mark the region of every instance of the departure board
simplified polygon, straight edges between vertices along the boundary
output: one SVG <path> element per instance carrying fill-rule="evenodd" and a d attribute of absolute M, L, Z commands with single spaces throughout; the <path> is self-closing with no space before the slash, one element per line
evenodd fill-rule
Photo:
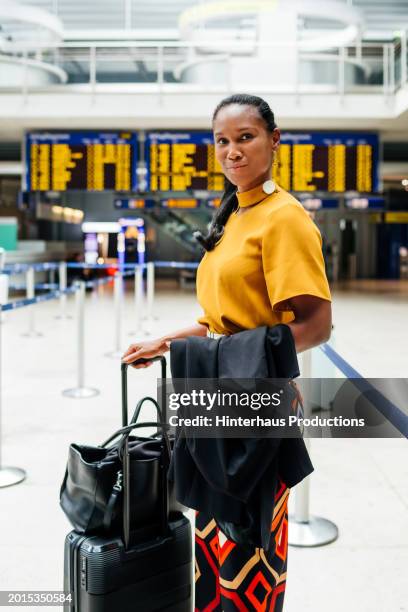
<path fill-rule="evenodd" d="M 144 144 L 139 150 L 137 133 L 132 132 L 60 132 L 28 133 L 26 139 L 26 191 L 67 191 L 71 190 L 96 191 L 110 190 L 149 193 L 178 193 L 197 191 L 221 193 L 224 188 L 224 176 L 215 156 L 214 140 L 211 132 L 180 131 L 152 131 L 143 136 Z M 357 192 L 366 194 L 379 192 L 379 147 L 378 136 L 372 133 L 342 132 L 282 132 L 280 145 L 273 169 L 273 176 L 277 183 L 285 189 L 295 193 L 317 193 L 321 195 L 333 193 Z M 137 181 L 138 172 L 143 173 L 143 180 Z"/>
<path fill-rule="evenodd" d="M 288 191 L 299 192 L 311 192 L 340 193 L 351 191 L 367 193 L 379 191 L 378 170 L 379 148 L 377 135 L 364 133 L 290 132 L 283 131 L 273 172 L 276 182 Z M 212 133 L 182 132 L 149 132 L 146 139 L 145 154 L 149 190 L 153 192 L 160 191 L 178 191 L 195 190 L 222 191 L 225 186 L 221 168 L 216 159 Z"/>
<path fill-rule="evenodd" d="M 28 133 L 26 140 L 26 162 L 27 172 L 26 187 L 28 191 L 64 191 L 73 190 L 102 191 L 106 190 L 127 191 L 136 189 L 136 164 L 137 138 L 136 134 L 129 132 L 122 133 L 100 132 L 70 132 L 68 133 Z"/>
<path fill-rule="evenodd" d="M 349 133 L 325 133 L 321 132 L 307 133 L 282 132 L 281 139 L 273 172 L 276 182 L 288 191 L 301 192 L 311 192 L 318 191 L 327 193 L 353 191 L 368 193 L 378 191 L 379 187 L 378 171 L 379 148 L 377 135 L 373 134 Z"/>
<path fill-rule="evenodd" d="M 221 168 L 216 159 L 213 137 L 212 133 L 178 132 L 149 132 L 146 138 L 145 153 L 148 181 L 148 190 L 153 192 L 160 191 L 180 191 L 195 190 L 222 191 L 224 187 L 224 178 Z"/>

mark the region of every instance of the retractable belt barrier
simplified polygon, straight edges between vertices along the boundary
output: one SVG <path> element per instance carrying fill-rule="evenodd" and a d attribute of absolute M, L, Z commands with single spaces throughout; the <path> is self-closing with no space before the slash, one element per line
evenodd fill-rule
<path fill-rule="evenodd" d="M 43 262 L 41 263 L 24 263 L 8 264 L 3 267 L 2 273 L 7 274 L 17 274 L 25 272 L 30 269 L 35 269 L 33 270 L 37 272 L 42 271 L 46 271 L 57 270 L 60 264 L 56 262 Z"/>
<path fill-rule="evenodd" d="M 157 261 L 144 264 L 124 264 L 118 267 L 109 264 L 61 263 L 48 262 L 37 264 L 13 264 L 2 271 L 9 274 L 24 272 L 30 276 L 33 289 L 43 289 L 55 286 L 51 283 L 33 285 L 33 272 L 59 269 L 59 288 L 43 294 L 17 300 L 0 306 L 0 313 L 30 306 L 55 299 L 65 300 L 69 294 L 76 293 L 77 329 L 77 387 L 63 391 L 64 396 L 75 398 L 92 397 L 100 392 L 96 389 L 86 387 L 84 380 L 84 331 L 85 289 L 94 288 L 114 282 L 115 320 L 115 345 L 109 356 L 120 357 L 122 326 L 122 312 L 124 292 L 123 279 L 134 275 L 135 281 L 135 307 L 138 325 L 137 332 L 141 331 L 141 323 L 144 299 L 143 272 L 147 270 L 147 319 L 152 322 L 153 316 L 154 288 L 154 268 L 197 269 L 198 262 Z M 338 537 L 337 527 L 331 521 L 318 517 L 309 517 L 309 479 L 305 479 L 295 489 L 295 513 L 290 522 L 295 522 L 290 531 L 290 544 L 297 546 L 316 546 L 330 542 Z M 396 406 L 375 388 L 356 370 L 341 357 L 330 344 L 324 344 L 318 348 L 344 375 L 347 379 L 352 379 L 357 388 L 362 391 L 372 390 L 371 402 L 376 408 L 399 432 L 408 438 L 408 417 Z M 66 288 L 66 269 L 71 268 L 111 269 L 117 267 L 116 275 L 87 281 L 76 281 L 74 285 Z M 25 477 L 25 472 L 19 468 L 3 468 L 1 462 L 1 378 L 0 381 L 0 488 L 22 481 Z M 312 377 L 312 352 L 308 351 L 301 355 L 302 365 L 302 376 Z M 1 323 L 0 325 L 0 378 L 1 376 Z M 310 446 L 310 441 L 305 439 L 306 446 Z"/>
<path fill-rule="evenodd" d="M 55 299 L 61 296 L 62 293 L 68 294 L 76 292 L 76 287 L 71 286 L 63 291 L 57 290 L 52 291 L 45 294 L 39 295 L 32 298 L 26 298 L 13 301 L 6 304 L 0 304 L 0 311 L 4 312 L 9 311 L 39 303 Z"/>
<path fill-rule="evenodd" d="M 123 278 L 133 276 L 133 271 L 131 270 L 127 272 L 117 272 L 112 280 L 114 283 L 114 302 L 115 324 L 115 345 L 113 350 L 106 353 L 107 358 L 120 359 L 123 353 L 121 349 L 122 339 L 122 330 L 124 290 Z"/>
<path fill-rule="evenodd" d="M 1 316 L 3 312 L 15 310 L 26 307 L 32 307 L 36 304 L 56 299 L 74 293 L 76 294 L 77 312 L 77 388 L 66 390 L 63 394 L 69 397 L 78 398 L 92 397 L 100 392 L 98 390 L 86 387 L 84 383 L 84 313 L 85 291 L 86 287 L 92 287 L 110 282 L 113 280 L 110 276 L 105 278 L 87 282 L 80 281 L 73 285 L 64 289 L 58 289 L 44 294 L 17 300 L 3 304 L 0 303 L 0 489 L 9 486 L 17 484 L 26 479 L 26 471 L 18 467 L 3 466 L 2 459 L 2 386 L 1 382 L 2 368 L 2 331 Z M 23 271 L 29 272 L 30 268 L 28 265 Z"/>
<path fill-rule="evenodd" d="M 370 401 L 377 410 L 401 433 L 408 439 L 408 417 L 392 402 L 379 391 L 356 370 L 349 365 L 329 344 L 325 344 L 319 347 L 324 353 L 345 376 L 352 381 L 354 386 L 363 393 L 370 392 Z"/>
<path fill-rule="evenodd" d="M 61 262 L 42 262 L 40 263 L 18 263 L 5 265 L 1 273 L 10 274 L 16 274 L 25 272 L 32 267 L 35 271 L 41 271 L 58 270 Z M 68 269 L 108 269 L 117 268 L 118 270 L 123 269 L 133 269 L 137 266 L 147 269 L 148 263 L 129 263 L 119 264 L 113 263 L 95 264 L 83 262 L 65 262 Z M 158 268 L 175 268 L 196 269 L 200 262 L 188 262 L 166 261 L 158 260 L 151 263 Z"/>
<path fill-rule="evenodd" d="M 310 489 L 310 479 L 306 477 L 294 490 L 294 513 L 290 515 L 289 544 L 293 546 L 304 547 L 313 547 L 327 544 L 338 538 L 338 526 L 328 519 L 318 516 L 310 515 L 309 505 Z M 326 343 L 317 348 L 327 357 L 361 393 L 365 394 L 369 393 L 371 405 L 385 417 L 401 434 L 408 438 L 408 416 L 399 408 L 379 391 L 343 358 L 331 345 Z M 305 388 L 305 397 L 310 397 L 310 381 L 312 377 L 312 367 L 313 351 L 309 350 L 301 354 L 300 358 L 301 362 L 302 384 Z M 305 417 L 311 416 L 311 407 L 306 400 L 305 405 Z M 305 445 L 310 451 L 310 439 L 304 438 Z"/>
<path fill-rule="evenodd" d="M 146 263 L 141 264 L 139 263 L 117 264 L 116 263 L 110 264 L 101 264 L 81 263 L 67 262 L 67 268 L 78 269 L 117 269 L 118 271 L 122 269 L 133 269 L 138 266 L 144 269 L 148 268 Z"/>
<path fill-rule="evenodd" d="M 62 285 L 60 280 L 59 286 L 53 282 L 55 277 L 55 271 L 59 269 L 61 277 L 61 267 L 65 262 L 44 262 L 36 263 L 32 263 L 18 263 L 5 265 L 2 270 L 2 274 L 10 275 L 17 275 L 25 273 L 26 277 L 26 284 L 14 283 L 9 285 L 9 289 L 16 290 L 26 290 L 26 299 L 33 299 L 35 296 L 35 291 L 38 290 L 56 289 L 65 290 L 67 286 L 66 283 Z M 35 330 L 35 312 L 30 308 L 28 315 L 28 330 L 22 335 L 30 337 L 37 337 L 43 335 Z M 50 272 L 49 283 L 35 283 L 35 272 Z M 65 303 L 66 298 L 66 294 L 61 293 L 60 301 Z"/>
<path fill-rule="evenodd" d="M 35 285 L 35 290 L 54 290 L 58 288 L 59 287 L 58 283 L 38 283 L 36 284 Z M 9 289 L 16 291 L 22 291 L 26 289 L 26 284 L 20 283 L 13 283 L 9 284 Z"/>
<path fill-rule="evenodd" d="M 164 268 L 168 267 L 173 268 L 198 269 L 197 268 L 199 264 L 198 262 L 187 262 L 165 261 L 155 261 L 154 266 L 158 268 Z"/>
<path fill-rule="evenodd" d="M 1 362 L 2 340 L 1 335 L 2 331 L 1 316 L 0 319 L 0 488 L 1 488 L 13 485 L 23 481 L 26 477 L 26 472 L 20 468 L 17 467 L 3 466 L 2 461 L 2 394 L 1 375 L 2 371 Z M 54 299 L 60 296 L 61 292 L 57 290 L 43 295 L 27 298 L 4 304 L 0 304 L 0 313 L 17 309 Z M 77 288 L 71 287 L 65 290 L 66 293 L 73 293 Z"/>
<path fill-rule="evenodd" d="M 147 320 L 152 322 L 153 316 L 154 288 L 154 267 L 196 268 L 198 264 L 192 264 L 180 262 L 161 262 L 145 264 L 124 264 L 117 267 L 118 271 L 115 276 L 86 281 L 77 281 L 71 286 L 67 288 L 67 269 L 112 269 L 112 264 L 97 264 L 54 262 L 35 263 L 10 264 L 2 268 L 2 273 L 9 275 L 26 273 L 26 285 L 16 284 L 9 285 L 11 289 L 26 289 L 27 297 L 0 305 L 0 488 L 17 484 L 26 478 L 26 472 L 19 467 L 4 467 L 2 463 L 2 432 L 1 403 L 2 399 L 1 384 L 1 313 L 26 307 L 30 307 L 29 329 L 26 335 L 39 335 L 34 328 L 34 312 L 32 307 L 36 304 L 56 299 L 60 299 L 61 313 L 58 318 L 68 318 L 66 314 L 66 297 L 74 292 L 76 296 L 77 328 L 77 383 L 76 387 L 64 390 L 63 395 L 70 398 L 81 399 L 93 397 L 100 391 L 86 386 L 84 372 L 84 338 L 85 294 L 86 289 L 98 287 L 113 282 L 115 283 L 115 349 L 109 356 L 120 357 L 121 328 L 123 296 L 123 279 L 134 274 L 135 280 L 135 301 L 139 332 L 144 300 L 143 273 L 147 269 Z M 52 271 L 59 270 L 59 288 L 53 283 L 35 283 L 35 272 Z M 41 295 L 35 295 L 35 290 L 53 289 Z"/>
<path fill-rule="evenodd" d="M 66 309 L 67 297 L 64 291 L 67 287 L 67 264 L 65 261 L 61 261 L 58 268 L 59 272 L 59 287 L 61 294 L 59 301 L 60 305 L 60 313 L 55 318 L 62 320 L 69 319 L 70 315 L 67 314 Z"/>
<path fill-rule="evenodd" d="M 115 269 L 124 276 L 128 274 L 123 270 L 133 270 L 134 276 L 134 299 L 136 319 L 136 329 L 128 335 L 138 335 L 142 334 L 146 336 L 151 335 L 153 328 L 153 322 L 158 319 L 154 312 L 155 284 L 155 268 L 191 269 L 196 270 L 199 264 L 198 262 L 188 262 L 166 261 L 159 260 L 154 262 L 142 263 L 106 264 L 76 263 L 67 263 L 66 267 L 70 269 Z M 115 294 L 116 330 L 116 336 L 115 349 L 106 354 L 109 357 L 116 358 L 119 353 L 118 346 L 120 342 L 119 338 L 121 333 L 120 326 L 118 319 L 121 308 L 121 302 L 123 294 L 123 290 L 116 289 Z M 146 290 L 145 292 L 143 274 L 146 269 Z M 147 330 L 143 326 L 142 321 L 146 321 L 147 325 Z"/>
<path fill-rule="evenodd" d="M 300 547 L 314 547 L 329 544 L 338 538 L 338 529 L 335 523 L 325 518 L 318 516 L 310 515 L 310 478 L 305 478 L 296 487 L 294 491 L 294 512 L 289 515 L 289 524 L 290 524 L 288 541 L 289 545 Z M 310 402 L 306 400 L 310 395 L 310 381 L 312 377 L 312 350 L 307 350 L 300 355 L 300 367 L 302 379 L 302 388 L 305 392 L 304 403 L 304 416 L 308 417 L 311 412 Z M 305 438 L 304 442 L 307 449 L 310 453 L 310 439 Z"/>
<path fill-rule="evenodd" d="M 88 284 L 83 281 L 76 281 L 74 288 L 76 296 L 77 333 L 77 383 L 76 387 L 67 389 L 62 392 L 64 396 L 76 399 L 84 399 L 92 397 L 99 394 L 99 390 L 90 387 L 86 387 L 85 382 L 85 359 L 84 355 L 85 351 L 84 335 L 85 327 L 85 305 L 86 285 Z"/>
<path fill-rule="evenodd" d="M 62 319 L 70 318 L 66 311 L 67 269 L 74 269 L 82 270 L 89 269 L 98 270 L 115 269 L 125 277 L 133 273 L 135 277 L 135 291 L 134 298 L 137 323 L 136 331 L 131 334 L 143 333 L 145 335 L 150 335 L 152 331 L 153 321 L 159 319 L 154 313 L 155 281 L 155 268 L 197 269 L 199 262 L 159 261 L 144 263 L 102 264 L 81 262 L 63 262 L 19 263 L 6 265 L 2 272 L 8 275 L 26 273 L 26 284 L 15 284 L 9 285 L 10 289 L 19 290 L 27 289 L 27 299 L 34 299 L 35 290 L 60 289 L 60 314 L 55 318 Z M 52 282 L 34 284 L 34 272 L 48 271 L 54 273 L 57 269 L 59 273 L 59 285 Z M 34 337 L 41 335 L 35 328 L 35 316 L 32 309 L 29 313 L 29 320 L 28 331 L 23 335 Z M 112 279 L 108 277 L 86 282 L 86 288 L 97 287 L 109 283 Z M 143 274 L 146 269 L 146 292 L 144 288 Z M 142 320 L 147 321 L 148 329 L 143 329 Z"/>

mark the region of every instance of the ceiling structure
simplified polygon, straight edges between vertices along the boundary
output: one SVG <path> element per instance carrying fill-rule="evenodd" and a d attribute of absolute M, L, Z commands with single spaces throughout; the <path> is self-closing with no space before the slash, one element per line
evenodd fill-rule
<path fill-rule="evenodd" d="M 180 16 L 188 9 L 205 6 L 210 0 L 112 0 L 15 0 L 25 5 L 48 12 L 61 22 L 66 45 L 56 53 L 51 47 L 39 56 L 43 62 L 54 63 L 67 74 L 67 84 L 72 87 L 66 92 L 67 102 L 75 89 L 85 91 L 91 81 L 90 50 L 96 42 L 94 84 L 107 92 L 100 94 L 105 103 L 111 90 L 117 92 L 141 85 L 143 91 L 148 91 L 151 84 L 155 84 L 158 78 L 158 55 L 154 43 L 138 48 L 141 40 L 169 41 L 178 40 Z M 364 40 L 392 41 L 404 28 L 408 33 L 408 0 L 338 0 L 339 4 L 359 9 L 363 14 Z M 364 125 L 359 113 L 354 120 L 350 109 L 346 108 L 335 118 L 333 126 L 353 128 L 381 129 L 386 132 L 389 140 L 407 140 L 407 113 L 383 123 Z M 363 83 L 378 88 L 377 96 L 383 101 L 382 92 L 384 57 L 381 43 L 363 48 L 362 58 L 370 68 L 370 75 Z M 190 58 L 184 46 L 167 44 L 162 60 L 163 80 L 166 86 L 180 81 L 175 70 Z M 319 11 L 317 19 L 312 11 L 305 11 L 306 16 L 298 17 L 297 25 L 305 29 L 302 34 L 310 35 L 310 30 L 322 28 L 335 29 Z M 254 19 L 252 15 L 242 14 L 219 24 L 223 27 L 239 28 L 239 34 L 242 38 L 245 30 L 253 32 Z M 0 49 L 2 41 L 13 41 L 18 31 L 20 40 L 24 38 L 24 22 L 17 30 L 14 22 L 9 24 L 0 18 Z M 304 114 L 296 107 L 296 116 L 303 127 L 317 128 L 323 121 L 314 108 Z M 10 139 L 14 138 L 17 130 L 24 128 L 23 122 L 3 120 L 2 131 L 10 131 Z M 236 4 L 268 2 L 286 8 L 292 0 L 236 0 Z M 30 127 L 44 127 L 44 118 L 40 111 L 36 125 L 35 110 L 30 118 Z M 58 98 L 58 111 L 52 120 L 53 112 L 47 114 L 47 124 L 51 128 L 53 119 L 59 125 L 58 115 L 61 98 Z M 83 118 L 78 118 L 77 127 L 91 125 L 87 109 Z M 102 119 L 95 116 L 95 123 L 113 126 L 112 115 Z M 295 2 L 313 5 L 317 0 L 293 0 Z M 89 114 L 94 117 L 96 97 L 91 103 Z M 287 125 L 295 125 L 297 119 L 288 115 Z M 368 97 L 359 105 L 364 107 L 364 118 L 367 99 L 373 106 L 373 101 Z M 190 127 L 200 127 L 200 118 L 196 124 L 190 116 Z M 121 124 L 118 118 L 118 129 L 128 124 L 128 118 Z M 73 128 L 76 124 L 74 116 L 69 120 Z M 126 105 L 126 117 L 133 116 Z M 0 0 L 0 6 L 13 0 Z M 71 113 L 71 103 L 67 103 L 67 112 Z M 225 6 L 230 0 L 218 0 Z M 179 127 L 177 115 L 174 126 Z M 324 121 L 329 126 L 330 120 Z"/>
<path fill-rule="evenodd" d="M 159 31 L 155 38 L 167 38 L 164 30 L 168 30 L 169 37 L 174 37 L 177 33 L 178 19 L 182 11 L 193 6 L 206 4 L 206 0 L 144 0 L 22 0 L 23 3 L 28 4 L 45 9 L 57 15 L 62 21 L 66 31 L 86 30 L 90 31 L 101 30 L 119 30 L 126 28 L 134 30 Z M 408 29 L 408 0 L 343 0 L 345 3 L 361 10 L 364 16 L 365 26 L 365 36 L 369 38 L 392 38 L 394 34 L 402 29 Z M 306 3 L 313 0 L 302 0 Z"/>

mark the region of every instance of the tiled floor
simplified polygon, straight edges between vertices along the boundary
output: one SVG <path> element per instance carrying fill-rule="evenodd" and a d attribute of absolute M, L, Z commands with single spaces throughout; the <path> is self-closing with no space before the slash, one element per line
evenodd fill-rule
<path fill-rule="evenodd" d="M 58 303 L 50 302 L 35 306 L 36 326 L 44 335 L 38 338 L 21 337 L 28 324 L 27 308 L 9 313 L 2 329 L 1 352 L 3 425 L 3 463 L 25 468 L 28 478 L 21 484 L 0 490 L 0 590 L 58 590 L 62 587 L 63 541 L 69 525 L 58 505 L 59 486 L 64 472 L 68 446 L 71 441 L 99 444 L 120 425 L 120 363 L 104 355 L 115 347 L 111 289 L 103 287 L 98 294 L 88 294 L 86 308 L 86 384 L 100 389 L 100 396 L 85 400 L 73 400 L 62 396 L 62 390 L 76 385 L 76 320 L 57 321 Z M 311 454 L 316 469 L 310 480 L 310 513 L 332 519 L 339 528 L 339 540 L 326 546 L 314 548 L 290 548 L 285 612 L 408 612 L 408 457 L 406 440 L 325 439 L 311 441 Z M 367 377 L 406 377 L 408 361 L 408 287 L 400 284 L 363 282 L 349 287 L 339 286 L 334 292 L 334 347 L 351 365 Z M 200 313 L 192 292 L 164 286 L 156 293 L 154 332 L 159 336 L 167 330 L 184 327 Z M 130 396 L 133 400 L 154 391 L 158 367 L 131 373 Z M 123 349 L 133 340 L 127 333 L 136 325 L 130 289 L 124 306 L 122 344 Z M 74 303 L 71 297 L 67 308 L 74 314 Z M 296 488 L 291 494 L 291 505 L 296 494 Z"/>

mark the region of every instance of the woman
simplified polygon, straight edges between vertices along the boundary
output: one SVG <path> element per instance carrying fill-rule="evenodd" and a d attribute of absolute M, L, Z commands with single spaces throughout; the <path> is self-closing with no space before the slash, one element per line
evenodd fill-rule
<path fill-rule="evenodd" d="M 206 252 L 197 270 L 197 298 L 205 313 L 195 324 L 152 341 L 139 342 L 130 346 L 123 359 L 129 364 L 141 357 L 147 358 L 162 354 L 168 350 L 171 340 L 194 335 L 216 337 L 220 334 L 231 334 L 247 329 L 284 323 L 290 327 L 298 354 L 328 340 L 331 328 L 331 298 L 324 267 L 320 232 L 298 201 L 271 180 L 272 167 L 279 144 L 280 134 L 269 105 L 259 97 L 241 94 L 228 97 L 220 102 L 212 116 L 216 155 L 226 177 L 227 188 L 206 236 L 196 235 Z M 282 610 L 286 581 L 287 553 L 287 516 L 288 488 L 282 480 L 275 499 L 274 517 L 271 526 L 276 546 L 269 551 L 258 548 L 249 551 L 228 540 L 211 517 L 196 512 L 196 611 L 262 610 L 277 612 Z M 151 362 L 135 367 L 148 367 Z"/>

